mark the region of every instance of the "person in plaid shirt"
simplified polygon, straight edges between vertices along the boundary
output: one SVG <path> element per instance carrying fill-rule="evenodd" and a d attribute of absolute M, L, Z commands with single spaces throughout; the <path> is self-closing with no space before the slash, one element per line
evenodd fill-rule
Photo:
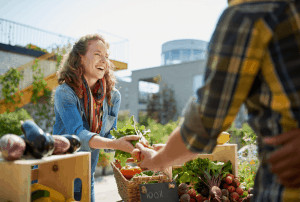
<path fill-rule="evenodd" d="M 180 128 L 175 129 L 164 147 L 157 152 L 148 149 L 139 144 L 137 146 L 145 157 L 140 166 L 155 170 L 159 170 L 175 164 L 181 164 L 195 157 L 199 153 L 209 153 L 213 151 L 219 134 L 230 127 L 243 102 L 248 110 L 248 121 L 257 134 L 258 150 L 260 166 L 256 176 L 254 191 L 254 201 L 264 202 L 269 201 L 300 201 L 300 133 L 299 129 L 300 121 L 300 0 L 234 0 L 229 2 L 228 8 L 224 11 L 220 18 L 210 42 L 206 67 L 205 84 L 197 92 L 197 99 L 193 99 L 187 104 L 184 115 L 184 121 Z"/>

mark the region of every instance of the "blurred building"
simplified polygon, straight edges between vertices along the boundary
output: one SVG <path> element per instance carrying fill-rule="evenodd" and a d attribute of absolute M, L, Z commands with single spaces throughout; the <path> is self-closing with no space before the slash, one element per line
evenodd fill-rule
<path fill-rule="evenodd" d="M 167 42 L 162 45 L 162 51 L 161 55 L 162 57 L 161 66 L 154 67 L 132 71 L 131 79 L 126 81 L 119 79 L 117 87 L 121 92 L 122 98 L 120 110 L 126 110 L 130 111 L 130 114 L 137 117 L 147 111 L 147 106 L 152 97 L 161 95 L 165 89 L 171 90 L 174 98 L 174 102 L 176 106 L 176 118 L 181 115 L 182 110 L 190 97 L 195 95 L 196 90 L 203 84 L 203 78 L 205 66 L 207 42 L 199 40 L 189 39 L 183 39 L 181 40 L 176 40 Z M 157 110 L 163 110 L 158 108 Z"/>
<path fill-rule="evenodd" d="M 207 47 L 208 43 L 205 41 L 193 39 L 183 39 L 179 40 L 176 40 L 165 42 L 162 46 L 161 61 L 161 65 L 165 65 L 178 64 L 183 62 L 187 62 L 197 60 L 201 60 L 205 59 L 206 55 Z"/>
<path fill-rule="evenodd" d="M 207 50 L 208 43 L 204 41 L 191 39 L 183 39 L 181 40 L 176 40 L 167 42 L 162 45 L 162 51 L 161 55 L 162 57 L 161 66 L 148 68 L 132 71 L 131 80 L 125 81 L 119 81 L 118 88 L 120 90 L 122 97 L 121 106 L 120 110 L 126 110 L 136 117 L 146 113 L 149 103 L 154 96 L 164 96 L 163 92 L 166 87 L 173 92 L 174 101 L 176 106 L 176 114 L 174 118 L 175 120 L 180 116 L 182 116 L 182 112 L 186 104 L 191 97 L 196 96 L 196 90 L 202 86 L 205 70 Z M 245 108 L 243 106 L 238 116 L 236 125 L 240 127 L 242 123 L 246 120 Z M 163 111 L 166 106 L 162 106 L 162 99 L 153 104 L 156 105 L 161 105 L 160 108 L 157 108 L 158 113 Z"/>

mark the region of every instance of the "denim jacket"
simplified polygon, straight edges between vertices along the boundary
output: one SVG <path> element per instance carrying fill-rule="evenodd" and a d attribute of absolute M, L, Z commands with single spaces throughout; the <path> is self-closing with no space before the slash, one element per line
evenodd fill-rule
<path fill-rule="evenodd" d="M 89 131 L 89 127 L 86 115 L 85 116 L 84 107 L 76 94 L 71 87 L 70 87 L 65 83 L 57 87 L 55 94 L 54 101 L 55 123 L 53 129 L 53 134 L 75 134 L 80 138 L 81 142 L 81 151 L 93 151 L 93 149 L 89 147 L 89 141 L 93 136 L 98 134 Z M 103 118 L 100 136 L 112 139 L 113 138 L 109 131 L 116 127 L 118 113 L 119 109 L 121 100 L 121 96 L 118 90 L 114 89 L 112 92 L 111 102 L 113 106 L 109 106 L 106 98 L 104 99 L 103 110 Z"/>
<path fill-rule="evenodd" d="M 108 138 L 112 139 L 113 137 L 109 132 L 114 128 L 116 128 L 118 112 L 120 107 L 121 95 L 117 89 L 114 89 L 111 93 L 111 100 L 112 106 L 109 106 L 105 97 L 103 107 L 103 112 L 102 125 L 100 135 L 89 131 L 89 127 L 83 104 L 81 104 L 81 99 L 79 99 L 73 89 L 65 83 L 58 86 L 55 92 L 54 101 L 55 123 L 53 129 L 53 134 L 59 135 L 66 134 L 72 134 L 76 135 L 80 138 L 81 144 L 80 151 L 91 151 L 91 166 L 92 182 L 99 155 L 99 149 L 93 149 L 89 147 L 89 141 L 93 136 L 98 135 Z"/>

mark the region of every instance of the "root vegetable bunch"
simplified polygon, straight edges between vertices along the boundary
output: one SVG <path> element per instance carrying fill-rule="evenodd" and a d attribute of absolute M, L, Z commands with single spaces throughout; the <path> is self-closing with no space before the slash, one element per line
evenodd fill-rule
<path fill-rule="evenodd" d="M 249 189 L 248 192 L 244 191 L 244 188 L 239 185 L 241 185 L 238 178 L 236 177 L 232 174 L 227 174 L 226 177 L 223 178 L 221 186 L 223 195 L 225 195 L 228 197 L 229 201 L 238 202 L 244 202 L 251 201 L 249 200 L 253 197 L 252 188 Z"/>
<path fill-rule="evenodd" d="M 180 201 L 181 202 L 202 202 L 208 198 L 204 197 L 193 188 L 191 188 L 192 186 L 185 183 L 181 183 L 178 187 L 178 193 Z"/>

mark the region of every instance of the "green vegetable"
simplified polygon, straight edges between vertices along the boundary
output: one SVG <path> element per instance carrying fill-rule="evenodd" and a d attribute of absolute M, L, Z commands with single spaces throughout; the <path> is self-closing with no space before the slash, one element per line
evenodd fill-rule
<path fill-rule="evenodd" d="M 216 178 L 220 176 L 225 177 L 228 173 L 232 173 L 232 165 L 230 161 L 229 161 L 225 163 L 224 162 L 212 161 L 206 158 L 206 159 L 197 158 L 188 162 L 187 162 L 180 168 L 173 169 L 172 175 L 177 184 L 185 183 L 192 184 L 194 185 L 195 189 L 200 190 L 207 186 L 208 183 L 206 179 L 210 180 L 214 178 Z M 200 180 L 203 179 L 204 181 Z"/>
<path fill-rule="evenodd" d="M 138 133 L 142 134 L 146 139 L 148 141 L 150 140 L 149 136 L 150 132 L 150 130 L 146 130 L 144 125 L 136 125 L 134 120 L 134 116 L 131 116 L 131 117 L 128 121 L 125 126 L 119 129 L 115 130 L 115 129 L 111 131 L 111 135 L 118 139 L 125 136 L 130 135 L 135 135 Z M 117 150 L 116 150 L 114 158 L 120 161 L 120 164 L 122 167 L 126 165 L 126 160 L 131 157 L 131 154 L 123 151 Z M 138 141 L 131 141 L 132 145 L 135 146 Z"/>

